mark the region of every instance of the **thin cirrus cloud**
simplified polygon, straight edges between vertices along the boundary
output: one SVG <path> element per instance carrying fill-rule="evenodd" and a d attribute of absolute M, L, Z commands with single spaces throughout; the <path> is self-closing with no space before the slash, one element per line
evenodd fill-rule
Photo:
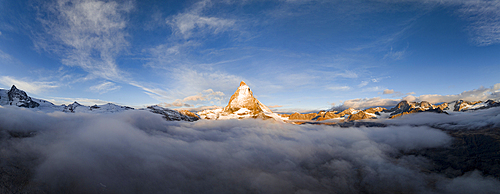
<path fill-rule="evenodd" d="M 90 74 L 88 76 L 113 80 L 121 80 L 124 72 L 122 72 L 116 63 L 116 56 L 130 45 L 126 39 L 127 34 L 125 30 L 127 23 L 124 15 L 128 13 L 134 8 L 130 2 L 118 3 L 113 1 L 107 2 L 92 0 L 81 0 L 77 1 L 59 0 L 54 2 L 45 4 L 39 11 L 37 20 L 42 24 L 45 33 L 37 33 L 34 40 L 35 46 L 40 49 L 55 53 L 63 56 L 62 63 L 68 66 L 74 66 L 79 67 Z"/>
<path fill-rule="evenodd" d="M 106 81 L 107 82 L 103 82 L 100 84 L 92 86 L 89 88 L 92 92 L 96 92 L 101 94 L 106 93 L 110 91 L 117 90 L 121 88 L 121 86 L 117 86 L 116 84 L 112 82 Z"/>
<path fill-rule="evenodd" d="M 500 2 L 498 1 L 483 0 L 469 1 L 443 0 L 434 0 L 424 1 L 406 0 L 410 2 L 415 2 L 421 4 L 426 4 L 433 7 L 437 4 L 447 6 L 457 6 L 461 7 L 455 12 L 458 14 L 465 20 L 469 21 L 471 23 L 465 29 L 470 32 L 471 40 L 472 43 L 478 46 L 486 46 L 500 43 Z M 386 0 L 382 0 L 383 2 L 392 3 L 399 3 L 399 1 Z"/>
<path fill-rule="evenodd" d="M 35 81 L 21 80 L 8 76 L 1 76 L 0 79 L 0 84 L 7 86 L 17 85 L 15 86 L 21 89 L 31 93 L 38 94 L 50 89 L 54 89 L 59 87 L 56 83 L 52 82 L 45 82 Z"/>
<path fill-rule="evenodd" d="M 344 91 L 349 90 L 352 88 L 348 86 L 330 86 L 332 87 L 328 87 L 328 89 L 338 91 Z"/>
<path fill-rule="evenodd" d="M 204 16 L 203 12 L 206 8 L 211 6 L 212 2 L 209 0 L 203 0 L 198 2 L 188 9 L 186 12 L 180 13 L 169 18 L 165 21 L 174 29 L 175 34 L 185 39 L 187 39 L 193 36 L 202 36 L 209 33 L 217 34 L 231 29 L 235 25 L 236 21 L 232 19 L 226 19 L 217 17 L 209 16 Z"/>
<path fill-rule="evenodd" d="M 482 0 L 480 1 L 464 1 L 462 8 L 458 11 L 469 17 L 464 18 L 472 22 L 469 29 L 473 36 L 472 40 L 476 45 L 483 46 L 500 43 L 500 1 L 490 1 Z"/>

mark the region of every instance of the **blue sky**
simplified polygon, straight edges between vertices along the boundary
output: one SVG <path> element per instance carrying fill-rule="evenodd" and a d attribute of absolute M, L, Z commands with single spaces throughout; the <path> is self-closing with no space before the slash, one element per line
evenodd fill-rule
<path fill-rule="evenodd" d="M 362 107 L 377 105 L 390 105 L 402 99 L 438 102 L 458 99 L 481 100 L 500 97 L 500 2 L 481 0 L 474 1 L 436 0 L 318 1 L 300 0 L 278 1 L 253 0 L 241 1 L 224 0 L 180 1 L 112 1 L 86 0 L 22 1 L 0 0 L 0 87 L 8 89 L 13 83 L 33 96 L 53 101 L 58 104 L 76 101 L 88 105 L 108 102 L 139 107 L 156 104 L 172 108 L 194 108 L 225 105 L 242 80 L 246 82 L 260 101 L 278 111 L 327 109 L 339 105 Z"/>

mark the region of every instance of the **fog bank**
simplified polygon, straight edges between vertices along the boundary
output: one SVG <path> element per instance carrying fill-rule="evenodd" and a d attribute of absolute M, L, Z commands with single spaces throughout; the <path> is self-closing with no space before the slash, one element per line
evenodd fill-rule
<path fill-rule="evenodd" d="M 54 113 L 47 114 L 19 108 L 0 108 L 0 165 L 3 179 L 11 182 L 2 182 L 1 193 L 14 190 L 41 193 L 63 192 L 68 193 L 402 193 L 418 193 L 495 192 L 500 190 L 499 181 L 490 177 L 485 177 L 476 171 L 454 179 L 448 179 L 441 175 L 422 170 L 432 165 L 426 158 L 416 156 L 404 156 L 402 152 L 427 148 L 449 146 L 451 139 L 445 132 L 425 126 L 398 125 L 381 128 L 347 128 L 313 125 L 293 125 L 255 119 L 241 120 L 183 122 L 166 121 L 159 115 L 145 111 L 137 110 L 105 115 Z"/>

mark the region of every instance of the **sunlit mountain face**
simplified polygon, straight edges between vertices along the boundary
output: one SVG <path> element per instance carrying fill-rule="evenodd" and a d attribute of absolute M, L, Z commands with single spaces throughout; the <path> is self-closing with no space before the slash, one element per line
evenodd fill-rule
<path fill-rule="evenodd" d="M 336 1 L 265 1 L 198 0 L 190 1 L 40 0 L 19 1 L 3 0 L 0 4 L 0 193 L 497 193 L 500 189 L 500 79 L 500 2 L 484 0 L 470 1 L 433 0 L 425 1 Z"/>

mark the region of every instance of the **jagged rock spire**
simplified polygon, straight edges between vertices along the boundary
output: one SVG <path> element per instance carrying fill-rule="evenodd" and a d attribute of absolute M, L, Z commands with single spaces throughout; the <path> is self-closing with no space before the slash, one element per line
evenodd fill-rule
<path fill-rule="evenodd" d="M 26 92 L 23 91 L 18 89 L 15 85 L 12 85 L 11 89 L 9 90 L 7 94 L 8 94 L 9 101 L 17 101 L 16 104 L 17 106 L 21 107 L 34 108 L 39 106 L 40 104 L 36 102 L 35 102 L 28 96 Z"/>

